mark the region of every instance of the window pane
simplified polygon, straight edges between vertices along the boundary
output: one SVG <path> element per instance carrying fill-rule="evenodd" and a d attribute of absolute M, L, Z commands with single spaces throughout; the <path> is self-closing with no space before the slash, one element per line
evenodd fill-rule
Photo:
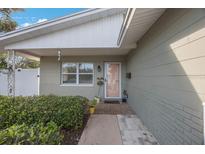
<path fill-rule="evenodd" d="M 79 73 L 93 73 L 93 64 L 87 63 L 83 63 L 79 64 Z"/>
<path fill-rule="evenodd" d="M 91 74 L 80 74 L 79 77 L 79 83 L 82 84 L 92 84 L 93 82 L 93 75 Z"/>
<path fill-rule="evenodd" d="M 76 75 L 74 74 L 65 74 L 67 75 L 63 75 L 63 80 L 62 78 L 63 82 L 64 83 L 76 84 Z"/>
<path fill-rule="evenodd" d="M 62 68 L 63 73 L 76 73 L 77 72 L 76 69 L 76 64 L 72 63 L 74 64 L 70 63 L 63 63 L 62 66 L 63 70 Z"/>

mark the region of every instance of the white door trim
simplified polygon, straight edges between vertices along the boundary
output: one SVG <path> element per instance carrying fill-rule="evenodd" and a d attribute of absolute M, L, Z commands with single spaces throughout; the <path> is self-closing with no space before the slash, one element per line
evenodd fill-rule
<path fill-rule="evenodd" d="M 107 79 L 107 66 L 109 66 L 105 64 L 119 64 L 119 97 L 107 97 L 106 94 L 107 94 L 106 91 L 106 82 L 104 85 L 104 98 L 107 99 L 121 99 L 122 98 L 121 95 L 121 62 L 104 62 L 104 79 Z"/>

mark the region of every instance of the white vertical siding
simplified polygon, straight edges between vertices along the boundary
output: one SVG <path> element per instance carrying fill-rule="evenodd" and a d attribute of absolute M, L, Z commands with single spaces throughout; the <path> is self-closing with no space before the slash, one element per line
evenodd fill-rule
<path fill-rule="evenodd" d="M 109 17 L 103 18 L 90 22 L 85 23 L 83 24 L 77 25 L 73 27 L 58 31 L 30 39 L 21 41 L 13 44 L 8 45 L 6 48 L 17 49 L 33 49 L 54 48 L 86 48 L 93 47 L 91 48 L 108 47 L 117 47 L 117 41 L 120 30 L 123 20 L 123 14 L 117 14 L 119 15 L 114 15 Z"/>

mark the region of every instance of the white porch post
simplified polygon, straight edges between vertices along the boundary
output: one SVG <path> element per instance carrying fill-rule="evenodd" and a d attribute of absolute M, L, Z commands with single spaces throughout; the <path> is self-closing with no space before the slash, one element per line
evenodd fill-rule
<path fill-rule="evenodd" d="M 15 52 L 14 50 L 10 50 L 7 52 L 8 56 L 7 64 L 8 74 L 7 78 L 8 82 L 8 96 L 15 96 Z"/>

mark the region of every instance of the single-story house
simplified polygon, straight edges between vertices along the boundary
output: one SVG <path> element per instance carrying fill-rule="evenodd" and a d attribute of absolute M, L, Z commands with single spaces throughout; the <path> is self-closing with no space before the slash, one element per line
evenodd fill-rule
<path fill-rule="evenodd" d="M 57 95 L 80 95 L 92 99 L 96 96 L 100 96 L 103 100 L 120 100 L 126 95 L 128 95 L 128 102 L 133 109 L 158 140 L 160 144 L 204 144 L 204 128 L 203 107 L 205 100 L 205 9 L 171 9 L 149 8 L 125 9 L 121 9 L 91 9 L 78 13 L 13 31 L 0 36 L 0 49 L 5 50 L 14 51 L 19 54 L 35 58 L 40 58 L 40 95 L 54 94 Z M 99 80 L 103 80 L 104 84 L 99 86 Z"/>

